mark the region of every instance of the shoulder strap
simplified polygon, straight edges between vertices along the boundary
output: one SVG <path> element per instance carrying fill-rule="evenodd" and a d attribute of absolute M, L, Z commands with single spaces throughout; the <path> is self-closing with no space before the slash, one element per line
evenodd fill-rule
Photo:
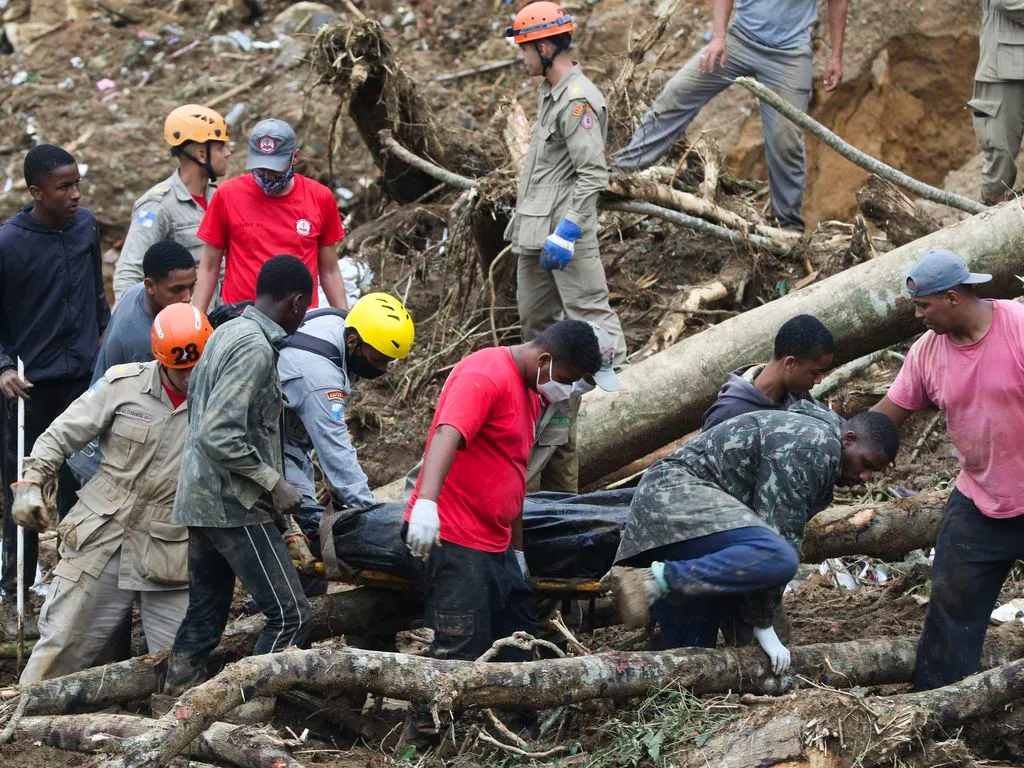
<path fill-rule="evenodd" d="M 301 332 L 297 332 L 275 344 L 278 349 L 293 348 L 313 353 L 328 359 L 338 367 L 343 367 L 344 363 L 341 351 L 334 345 L 322 339 Z"/>
<path fill-rule="evenodd" d="M 343 320 L 347 318 L 348 310 L 327 306 L 329 307 L 320 308 L 313 310 L 307 312 L 303 320 L 303 324 L 309 321 L 320 317 L 329 316 L 334 316 L 339 317 Z"/>

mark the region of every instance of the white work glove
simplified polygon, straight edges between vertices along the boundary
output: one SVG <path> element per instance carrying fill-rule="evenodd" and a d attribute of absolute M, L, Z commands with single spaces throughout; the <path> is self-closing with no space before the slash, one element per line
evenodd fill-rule
<path fill-rule="evenodd" d="M 513 550 L 518 564 L 525 579 L 529 577 L 529 571 L 524 551 L 519 550 Z"/>
<path fill-rule="evenodd" d="M 40 486 L 34 483 L 26 481 L 19 481 L 11 485 L 13 493 L 12 514 L 14 521 L 20 526 L 37 531 L 46 530 L 52 523 L 51 515 L 44 503 Z"/>
<path fill-rule="evenodd" d="M 417 500 L 413 506 L 408 523 L 406 538 L 406 546 L 413 555 L 425 559 L 434 545 L 440 543 L 439 534 L 440 525 L 437 502 L 421 498 Z"/>
<path fill-rule="evenodd" d="M 753 633 L 760 646 L 770 659 L 773 672 L 779 676 L 789 668 L 791 660 L 790 651 L 782 644 L 777 635 L 774 627 L 770 626 L 766 628 L 753 627 Z"/>

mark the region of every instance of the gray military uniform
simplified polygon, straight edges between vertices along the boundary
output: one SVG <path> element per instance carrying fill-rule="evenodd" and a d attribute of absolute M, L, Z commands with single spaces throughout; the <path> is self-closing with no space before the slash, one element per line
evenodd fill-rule
<path fill-rule="evenodd" d="M 321 508 L 316 499 L 311 451 L 315 448 L 321 468 L 339 500 L 345 507 L 358 508 L 373 505 L 376 501 L 352 445 L 345 419 L 346 404 L 353 386 L 359 380 L 328 359 L 312 352 L 286 346 L 280 352 L 278 370 L 285 398 L 285 475 L 287 480 L 301 492 L 305 508 Z M 328 342 L 344 353 L 344 319 L 335 315 L 324 315 L 307 321 L 301 328 L 301 332 Z"/>
<path fill-rule="evenodd" d="M 282 395 L 273 345 L 286 336 L 283 329 L 251 305 L 239 317 L 220 326 L 212 336 L 190 380 L 188 401 L 191 414 L 172 517 L 175 524 L 200 527 L 229 528 L 268 523 L 272 520 L 270 492 L 283 474 L 281 421 Z"/>
<path fill-rule="evenodd" d="M 975 132 L 984 155 L 981 184 L 982 197 L 986 203 L 993 204 L 1004 199 L 1016 181 L 1017 171 L 1016 161 L 1024 133 L 1024 0 L 981 0 L 982 20 L 980 36 L 980 56 L 975 75 L 974 94 L 968 105 L 972 111 Z"/>
<path fill-rule="evenodd" d="M 518 257 L 517 299 L 524 339 L 532 339 L 547 326 L 565 317 L 597 323 L 614 339 L 617 365 L 625 361 L 626 346 L 619 319 L 609 305 L 607 283 L 597 247 L 597 196 L 608 187 L 608 170 L 604 153 L 607 128 L 607 111 L 603 95 L 577 66 L 552 88 L 545 79 L 540 86 L 537 115 L 519 183 L 515 213 L 504 235 Z M 563 217 L 581 228 L 572 260 L 564 270 L 543 270 L 538 262 L 547 237 L 553 233 Z"/>
<path fill-rule="evenodd" d="M 135 202 L 132 211 L 132 220 L 117 263 L 113 283 L 115 298 L 119 302 L 123 293 L 133 285 L 143 281 L 143 258 L 149 247 L 161 240 L 174 240 L 190 251 L 198 268 L 205 244 L 196 235 L 205 211 L 196 201 L 180 177 L 177 169 L 171 176 L 152 187 Z M 210 200 L 215 191 L 215 184 L 209 183 L 206 192 L 206 200 Z"/>
<path fill-rule="evenodd" d="M 31 456 L 26 460 L 25 479 L 40 485 L 57 473 L 67 456 L 98 436 L 102 455 L 99 470 L 79 492 L 79 502 L 58 525 L 60 561 L 54 571 L 54 580 L 39 618 L 40 640 L 33 651 L 20 682 L 25 683 L 67 674 L 89 667 L 130 610 L 138 592 L 143 625 L 151 652 L 170 647 L 188 604 L 188 531 L 170 520 L 188 420 L 186 403 L 174 409 L 161 383 L 157 362 L 115 365 L 50 426 L 36 442 Z"/>

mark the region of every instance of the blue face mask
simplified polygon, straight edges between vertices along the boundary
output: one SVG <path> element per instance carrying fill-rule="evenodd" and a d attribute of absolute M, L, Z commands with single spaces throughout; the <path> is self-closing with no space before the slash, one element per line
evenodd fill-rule
<path fill-rule="evenodd" d="M 266 178 L 257 170 L 253 170 L 252 174 L 257 184 L 265 194 L 272 196 L 276 195 L 285 189 L 294 176 L 294 167 L 290 166 L 286 173 L 276 179 L 270 179 Z"/>

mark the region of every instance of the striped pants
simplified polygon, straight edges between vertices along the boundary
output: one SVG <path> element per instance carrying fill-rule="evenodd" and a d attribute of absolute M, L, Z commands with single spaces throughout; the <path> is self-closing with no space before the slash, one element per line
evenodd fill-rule
<path fill-rule="evenodd" d="M 311 610 L 281 534 L 273 523 L 229 528 L 189 527 L 189 604 L 174 641 L 169 659 L 165 693 L 175 695 L 206 680 L 208 657 L 218 644 L 229 617 L 236 575 L 266 617 L 266 624 L 255 645 L 254 654 L 272 653 L 292 646 L 304 647 L 310 634 Z"/>

